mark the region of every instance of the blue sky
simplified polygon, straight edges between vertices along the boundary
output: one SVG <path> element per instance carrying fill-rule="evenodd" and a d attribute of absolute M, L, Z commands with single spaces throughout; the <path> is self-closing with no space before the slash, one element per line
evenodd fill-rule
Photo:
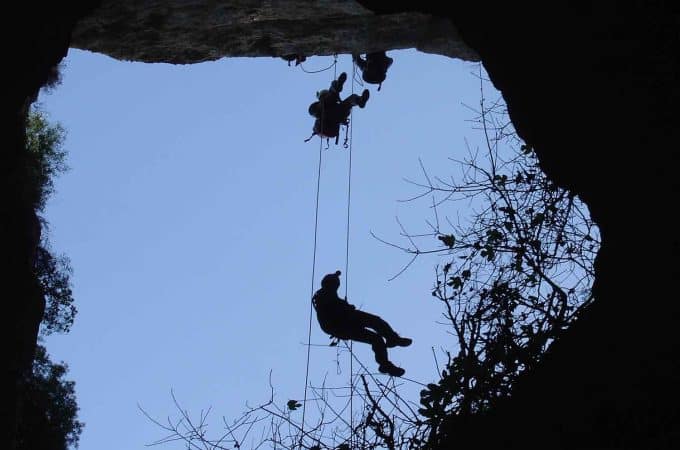
<path fill-rule="evenodd" d="M 46 209 L 53 248 L 71 257 L 75 298 L 79 311 L 72 333 L 50 337 L 46 343 L 53 359 L 66 361 L 76 385 L 81 418 L 86 424 L 80 448 L 114 449 L 143 447 L 163 434 L 137 410 L 138 403 L 154 417 L 174 415 L 170 388 L 190 413 L 212 406 L 216 415 L 229 419 L 241 413 L 246 402 L 255 403 L 267 397 L 269 371 L 280 403 L 303 396 L 312 269 L 315 194 L 319 141 L 302 142 L 310 135 L 313 119 L 306 113 L 316 91 L 326 87 L 333 78 L 333 70 L 310 75 L 276 58 L 230 58 L 194 65 L 131 63 L 72 49 L 66 58 L 62 86 L 38 99 L 43 109 L 66 129 L 69 171 L 56 181 L 56 193 Z M 466 138 L 474 145 L 481 138 L 468 121 L 472 115 L 462 104 L 479 104 L 478 65 L 406 49 L 389 53 L 395 60 L 380 92 L 370 85 L 371 97 L 366 108 L 354 110 L 349 274 L 343 274 L 350 302 L 386 318 L 398 332 L 415 340 L 413 346 L 389 350 L 393 361 L 407 370 L 406 377 L 425 383 L 438 379 L 431 348 L 453 347 L 452 337 L 437 323 L 442 311 L 431 295 L 437 258 L 422 258 L 397 279 L 390 281 L 410 257 L 371 238 L 370 232 L 401 243 L 396 216 L 413 233 L 426 230 L 425 220 L 432 217 L 427 202 L 398 202 L 419 192 L 403 178 L 421 179 L 418 157 L 435 174 L 446 175 L 458 172 L 449 157 L 463 156 Z M 345 267 L 348 150 L 334 145 L 323 151 L 315 290 L 322 275 Z M 318 384 L 326 374 L 329 386 L 348 382 L 349 358 L 330 347 L 311 348 L 310 381 Z M 354 352 L 370 368 L 376 368 L 369 346 L 357 344 Z M 307 71 L 327 67 L 333 57 L 312 57 L 305 64 Z M 418 402 L 419 385 L 405 381 L 402 392 Z M 311 339 L 315 345 L 329 342 L 314 320 Z M 351 74 L 351 57 L 340 54 L 337 69 Z M 348 81 L 343 95 L 352 92 Z"/>

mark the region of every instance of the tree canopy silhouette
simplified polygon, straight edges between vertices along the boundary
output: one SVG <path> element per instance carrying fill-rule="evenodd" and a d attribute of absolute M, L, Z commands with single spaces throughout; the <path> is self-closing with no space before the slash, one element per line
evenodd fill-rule
<path fill-rule="evenodd" d="M 16 449 L 20 450 L 39 449 L 65 450 L 71 447 L 77 447 L 84 424 L 77 418 L 78 408 L 75 391 L 75 383 L 65 378 L 69 368 L 65 363 L 52 363 L 44 346 L 38 344 L 32 371 L 25 377 L 21 407 L 21 419 L 17 433 Z"/>
<path fill-rule="evenodd" d="M 16 435 L 16 449 L 48 448 L 57 450 L 77 446 L 84 424 L 77 419 L 78 409 L 75 392 L 75 383 L 66 379 L 69 367 L 64 363 L 51 362 L 45 346 L 37 344 L 32 370 L 23 376 L 18 427 Z M 36 213 L 40 240 L 34 255 L 34 274 L 40 286 L 45 302 L 45 308 L 40 329 L 40 339 L 52 333 L 65 333 L 69 331 L 77 313 L 74 301 L 70 277 L 72 272 L 69 259 L 64 255 L 56 255 L 52 252 L 47 231 L 47 221 Z M 28 194 L 37 213 L 43 213 L 48 199 L 54 192 L 54 178 L 68 169 L 65 163 L 66 152 L 63 148 L 65 132 L 61 125 L 50 123 L 45 113 L 35 107 L 30 110 L 27 118 L 26 147 L 27 151 L 26 166 L 29 176 Z"/>
<path fill-rule="evenodd" d="M 27 167 L 30 177 L 30 193 L 34 206 L 39 214 L 40 226 L 42 230 L 40 243 L 34 257 L 34 272 L 40 284 L 46 303 L 45 311 L 41 325 L 41 332 L 48 334 L 52 332 L 68 332 L 77 312 L 74 302 L 70 279 L 72 271 L 69 258 L 64 255 L 55 255 L 51 250 L 48 237 L 48 223 L 41 215 L 44 211 L 48 199 L 54 192 L 54 178 L 68 170 L 65 160 L 67 154 L 63 147 L 66 132 L 60 124 L 51 124 L 46 114 L 38 108 L 31 108 L 27 119 L 26 146 L 28 155 Z"/>

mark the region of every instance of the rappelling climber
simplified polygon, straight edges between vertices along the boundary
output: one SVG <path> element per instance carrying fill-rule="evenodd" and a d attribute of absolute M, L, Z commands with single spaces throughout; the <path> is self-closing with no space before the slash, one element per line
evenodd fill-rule
<path fill-rule="evenodd" d="M 384 51 L 368 53 L 367 52 L 365 60 L 358 54 L 353 54 L 352 57 L 354 62 L 362 72 L 362 79 L 366 82 L 372 84 L 378 84 L 378 91 L 380 91 L 382 83 L 386 78 L 387 71 L 393 62 L 393 58 L 387 56 Z"/>
<path fill-rule="evenodd" d="M 340 271 L 323 276 L 321 287 L 314 295 L 312 300 L 317 314 L 317 318 L 322 330 L 335 338 L 366 343 L 372 346 L 376 361 L 379 365 L 378 371 L 394 376 L 401 376 L 405 373 L 404 369 L 396 366 L 388 360 L 387 348 L 399 346 L 405 347 L 411 345 L 412 340 L 398 335 L 387 322 L 378 316 L 358 310 L 345 299 L 341 299 L 337 293 L 340 283 Z"/>
<path fill-rule="evenodd" d="M 364 108 L 369 97 L 369 92 L 366 88 L 361 95 L 353 94 L 340 101 L 340 93 L 347 78 L 347 74 L 343 71 L 338 78 L 332 82 L 330 88 L 317 92 L 317 101 L 311 104 L 308 109 L 309 114 L 316 118 L 313 128 L 313 134 L 304 142 L 308 142 L 315 134 L 327 138 L 336 137 L 336 145 L 338 142 L 341 125 L 348 126 L 350 113 L 353 106 L 358 106 Z"/>

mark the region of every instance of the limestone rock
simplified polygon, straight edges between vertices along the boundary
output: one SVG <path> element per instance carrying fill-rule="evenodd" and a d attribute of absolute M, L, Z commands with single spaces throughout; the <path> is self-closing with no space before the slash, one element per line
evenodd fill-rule
<path fill-rule="evenodd" d="M 450 20 L 416 12 L 377 15 L 353 0 L 289 0 L 235 0 L 222 2 L 199 0 L 170 1 L 150 0 L 104 0 L 94 12 L 79 22 L 72 36 L 71 47 L 105 54 L 120 60 L 185 64 L 215 60 L 225 57 L 278 57 L 291 54 L 314 55 L 348 54 L 354 52 L 415 48 L 424 52 L 438 54 L 470 61 L 478 60 L 476 53 L 463 43 Z"/>

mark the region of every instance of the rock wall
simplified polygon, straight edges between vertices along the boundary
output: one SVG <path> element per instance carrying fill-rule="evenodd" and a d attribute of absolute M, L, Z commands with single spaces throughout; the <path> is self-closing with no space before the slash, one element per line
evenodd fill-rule
<path fill-rule="evenodd" d="M 2 344 L 3 354 L 3 380 L 0 384 L 0 417 L 3 417 L 0 439 L 0 448 L 13 449 L 17 415 L 21 406 L 19 401 L 23 375 L 30 369 L 34 356 L 39 325 L 44 313 L 44 300 L 33 272 L 33 256 L 41 235 L 36 228 L 36 214 L 28 194 L 25 158 L 25 120 L 28 108 L 35 99 L 41 86 L 45 84 L 53 68 L 67 54 L 71 32 L 78 18 L 86 14 L 97 4 L 88 1 L 63 3 L 26 1 L 11 5 L 11 12 L 6 13 L 7 23 L 2 29 L 5 84 L 1 118 L 3 131 L 0 152 L 0 265 L 2 310 L 4 323 Z"/>
<path fill-rule="evenodd" d="M 518 133 L 536 150 L 545 173 L 583 198 L 602 231 L 602 245 L 596 263 L 595 304 L 552 348 L 538 369 L 526 375 L 516 387 L 512 399 L 494 411 L 472 418 L 451 420 L 439 447 L 526 448 L 672 448 L 680 446 L 680 340 L 675 332 L 680 321 L 680 305 L 675 285 L 680 276 L 680 235 L 672 215 L 680 189 L 678 140 L 680 136 L 675 106 L 680 98 L 680 34 L 678 9 L 665 2 L 625 2 L 605 1 L 590 5 L 551 1 L 545 5 L 506 3 L 490 9 L 478 2 L 460 2 L 446 9 L 434 2 L 418 6 L 418 10 L 450 18 L 467 44 L 477 51 L 494 84 L 503 94 Z M 361 1 L 368 7 L 387 13 L 415 8 L 409 1 L 385 6 L 381 2 Z"/>
<path fill-rule="evenodd" d="M 275 1 L 239 0 L 212 2 L 201 0 L 184 1 L 138 0 L 104 0 L 98 9 L 80 22 L 74 31 L 71 46 L 109 55 L 114 58 L 134 61 L 185 64 L 214 60 L 224 57 L 244 57 L 281 56 L 293 54 L 312 55 L 326 55 L 408 48 L 469 60 L 478 60 L 477 54 L 461 41 L 455 28 L 449 20 L 417 12 L 409 12 L 377 15 L 352 0 L 335 1 L 329 0 L 312 1 L 304 0 Z"/>

